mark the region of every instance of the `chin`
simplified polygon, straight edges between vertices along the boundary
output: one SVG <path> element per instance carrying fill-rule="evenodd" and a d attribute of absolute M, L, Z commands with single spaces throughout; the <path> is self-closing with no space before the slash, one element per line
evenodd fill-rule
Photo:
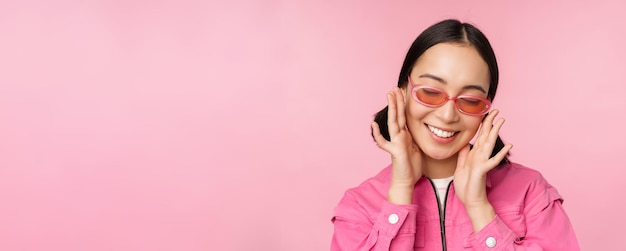
<path fill-rule="evenodd" d="M 432 159 L 439 160 L 445 160 L 450 158 L 455 157 L 458 151 L 453 151 L 450 149 L 434 149 L 422 148 L 422 152 L 427 156 Z"/>

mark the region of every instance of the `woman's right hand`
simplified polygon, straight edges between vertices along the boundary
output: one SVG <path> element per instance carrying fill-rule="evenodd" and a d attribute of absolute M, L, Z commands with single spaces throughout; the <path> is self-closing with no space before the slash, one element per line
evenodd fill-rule
<path fill-rule="evenodd" d="M 380 132 L 380 126 L 375 122 L 372 123 L 373 134 L 376 142 L 379 147 L 390 154 L 392 158 L 392 176 L 388 196 L 388 201 L 397 204 L 411 204 L 414 185 L 422 177 L 422 155 L 419 147 L 415 144 L 411 134 L 406 125 L 405 100 L 405 96 L 401 88 L 396 87 L 387 95 L 388 103 L 388 119 L 387 123 L 390 137 L 389 141 L 384 138 Z"/>

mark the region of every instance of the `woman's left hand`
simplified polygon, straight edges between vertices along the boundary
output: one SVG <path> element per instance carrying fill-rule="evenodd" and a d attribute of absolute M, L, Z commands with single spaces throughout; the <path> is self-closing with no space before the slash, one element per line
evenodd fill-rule
<path fill-rule="evenodd" d="M 494 125 L 493 122 L 499 111 L 494 109 L 484 120 L 480 129 L 474 145 L 471 151 L 469 145 L 463 148 L 458 155 L 457 166 L 454 175 L 454 186 L 456 195 L 464 205 L 476 231 L 480 229 L 496 216 L 487 198 L 486 189 L 486 176 L 487 172 L 496 167 L 505 157 L 512 145 L 508 144 L 492 158 L 491 154 L 495 146 L 498 133 L 504 122 L 504 119 L 500 118 Z"/>

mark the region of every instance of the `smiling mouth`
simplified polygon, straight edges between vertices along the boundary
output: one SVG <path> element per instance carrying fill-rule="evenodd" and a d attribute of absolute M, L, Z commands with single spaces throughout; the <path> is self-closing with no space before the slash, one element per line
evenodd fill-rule
<path fill-rule="evenodd" d="M 431 132 L 437 136 L 441 138 L 449 138 L 455 135 L 459 131 L 455 132 L 442 130 L 442 129 L 426 124 L 426 125 Z"/>

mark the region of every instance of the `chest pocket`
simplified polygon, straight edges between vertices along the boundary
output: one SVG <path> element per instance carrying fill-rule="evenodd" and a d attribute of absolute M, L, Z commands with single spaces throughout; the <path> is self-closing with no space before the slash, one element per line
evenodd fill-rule
<path fill-rule="evenodd" d="M 417 215 L 417 219 L 416 228 L 417 226 L 415 237 L 414 248 L 417 250 L 421 250 L 421 248 L 425 247 L 425 241 L 426 223 L 427 225 L 426 217 L 422 215 Z"/>
<path fill-rule="evenodd" d="M 514 232 L 516 237 L 516 242 L 520 241 L 525 237 L 526 233 L 526 228 L 525 217 L 523 213 L 523 209 L 520 207 L 503 206 L 505 207 L 494 207 L 496 214 L 500 220 Z M 471 248 L 471 243 L 467 238 L 473 233 L 473 229 L 471 223 L 468 218 L 468 222 L 462 226 L 463 232 L 465 234 L 466 238 L 464 242 L 464 248 Z"/>
<path fill-rule="evenodd" d="M 494 209 L 497 215 L 502 221 L 506 225 L 516 234 L 516 240 L 518 241 L 526 235 L 526 224 L 525 217 L 523 213 L 523 207 L 516 207 L 506 206 L 504 207 L 499 207 Z"/>

